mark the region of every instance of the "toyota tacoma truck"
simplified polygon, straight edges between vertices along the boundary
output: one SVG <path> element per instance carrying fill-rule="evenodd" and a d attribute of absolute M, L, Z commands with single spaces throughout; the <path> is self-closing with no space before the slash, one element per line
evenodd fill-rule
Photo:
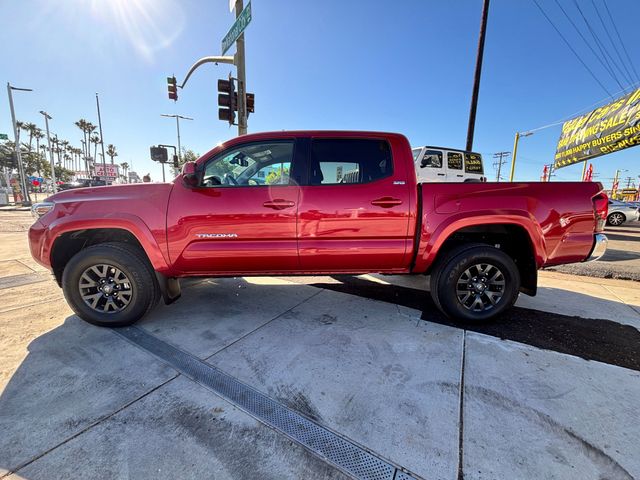
<path fill-rule="evenodd" d="M 37 262 L 51 270 L 73 310 L 86 321 L 103 326 L 131 325 L 151 310 L 162 297 L 167 305 L 180 297 L 180 278 L 200 276 L 211 277 L 353 274 L 370 273 L 428 275 L 434 304 L 448 317 L 463 321 L 485 321 L 512 307 L 520 292 L 536 295 L 538 269 L 548 266 L 583 261 L 603 255 L 607 239 L 601 233 L 607 217 L 608 199 L 599 183 L 417 183 L 411 147 L 404 135 L 390 133 L 331 131 L 299 131 L 250 134 L 221 144 L 194 162 L 188 162 L 172 183 L 107 186 L 63 191 L 32 207 L 36 220 L 29 232 L 30 251 Z"/>

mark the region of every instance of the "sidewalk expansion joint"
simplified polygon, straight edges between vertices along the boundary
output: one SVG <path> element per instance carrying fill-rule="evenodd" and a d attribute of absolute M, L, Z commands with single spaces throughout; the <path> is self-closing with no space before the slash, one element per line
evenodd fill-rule
<path fill-rule="evenodd" d="M 463 425 L 464 421 L 464 417 L 465 375 L 466 342 L 467 331 L 465 328 L 462 335 L 461 361 L 459 389 L 459 407 L 458 430 L 459 428 L 458 437 L 459 442 L 458 449 L 458 465 L 457 480 L 464 480 L 464 467 L 463 463 L 464 457 L 464 430 Z"/>
<path fill-rule="evenodd" d="M 265 327 L 306 302 L 310 300 L 324 291 L 321 289 L 311 295 L 293 306 L 250 331 L 235 340 L 227 345 L 226 345 L 205 358 L 203 359 L 206 361 L 210 359 L 217 354 L 232 346 L 261 329 Z"/>
<path fill-rule="evenodd" d="M 135 345 L 156 357 L 190 379 L 211 391 L 264 424 L 296 442 L 324 461 L 357 480 L 417 480 L 419 477 L 394 464 L 363 446 L 293 410 L 228 374 L 190 354 L 179 349 L 137 327 L 124 327 L 113 331 Z"/>

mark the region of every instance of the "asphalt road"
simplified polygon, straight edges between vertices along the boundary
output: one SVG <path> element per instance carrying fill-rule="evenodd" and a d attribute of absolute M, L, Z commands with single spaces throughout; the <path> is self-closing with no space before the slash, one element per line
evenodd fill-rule
<path fill-rule="evenodd" d="M 558 272 L 601 278 L 609 278 L 640 281 L 640 222 L 631 222 L 619 227 L 607 227 L 605 233 L 609 240 L 607 251 L 599 261 L 579 264 L 573 264 L 550 268 Z"/>

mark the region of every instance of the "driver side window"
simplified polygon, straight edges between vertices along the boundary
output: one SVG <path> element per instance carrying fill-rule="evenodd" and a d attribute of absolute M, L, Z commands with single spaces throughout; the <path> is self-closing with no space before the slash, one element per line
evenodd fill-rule
<path fill-rule="evenodd" d="M 259 142 L 238 146 L 222 152 L 212 159 L 206 165 L 201 186 L 210 187 L 258 186 L 276 184 L 289 184 L 289 172 L 295 144 L 291 141 L 272 142 Z"/>

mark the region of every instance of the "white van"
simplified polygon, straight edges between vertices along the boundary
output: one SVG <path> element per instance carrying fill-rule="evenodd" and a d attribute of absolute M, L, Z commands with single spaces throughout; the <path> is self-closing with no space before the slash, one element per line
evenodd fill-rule
<path fill-rule="evenodd" d="M 450 148 L 427 146 L 412 148 L 414 163 L 419 183 L 432 182 L 486 182 L 487 180 L 484 174 L 482 156 L 477 153 L 464 151 Z"/>

